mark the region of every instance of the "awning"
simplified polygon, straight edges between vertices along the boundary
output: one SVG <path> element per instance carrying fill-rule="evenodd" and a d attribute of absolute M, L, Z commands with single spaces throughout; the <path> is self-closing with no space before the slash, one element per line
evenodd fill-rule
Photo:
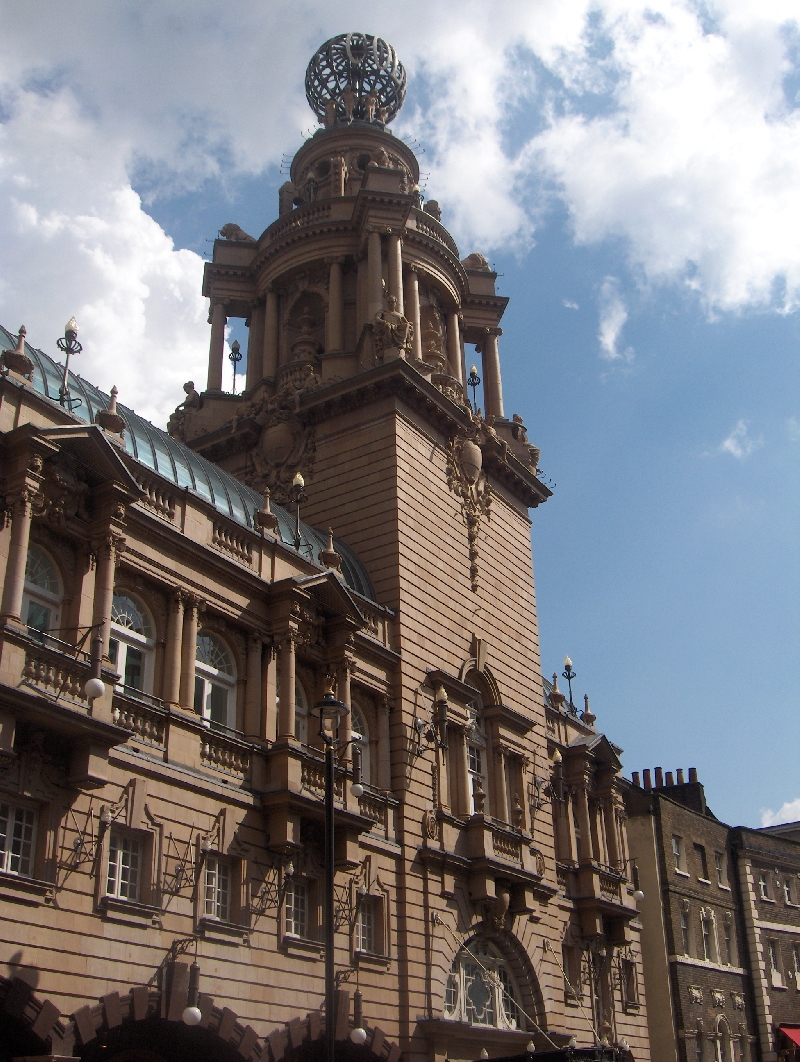
<path fill-rule="evenodd" d="M 800 1046 L 800 1026 L 790 1026 L 781 1024 L 778 1029 L 787 1036 L 795 1045 Z"/>

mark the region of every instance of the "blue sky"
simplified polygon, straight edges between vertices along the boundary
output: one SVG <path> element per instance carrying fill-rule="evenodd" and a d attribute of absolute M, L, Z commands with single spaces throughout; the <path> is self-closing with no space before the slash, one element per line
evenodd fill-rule
<path fill-rule="evenodd" d="M 498 291 L 511 297 L 501 342 L 507 411 L 521 413 L 556 491 L 532 522 L 544 673 L 559 670 L 568 651 L 602 728 L 624 749 L 626 770 L 697 766 L 713 811 L 730 822 L 758 825 L 769 808 L 777 818 L 800 818 L 800 788 L 794 762 L 800 667 L 798 616 L 800 265 L 800 32 L 791 3 L 491 3 L 412 2 L 380 19 L 373 4 L 145 3 L 77 4 L 68 28 L 51 19 L 53 3 L 24 4 L 0 3 L 9 44 L 0 74 L 0 237 L 6 252 L 0 291 L 1 320 L 10 329 L 25 321 L 31 341 L 49 351 L 71 313 L 81 321 L 86 375 L 162 425 L 188 377 L 204 378 L 208 310 L 199 294 L 202 261 L 219 226 L 232 220 L 256 236 L 275 218 L 282 157 L 295 151 L 314 124 L 301 92 L 305 66 L 316 45 L 349 27 L 379 33 L 394 44 L 409 71 L 409 97 L 393 131 L 419 141 L 426 196 L 437 199 L 464 255 L 483 250 L 499 274 Z"/>

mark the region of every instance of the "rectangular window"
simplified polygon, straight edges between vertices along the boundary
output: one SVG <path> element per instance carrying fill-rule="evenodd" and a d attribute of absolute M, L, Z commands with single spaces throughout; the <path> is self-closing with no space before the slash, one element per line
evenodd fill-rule
<path fill-rule="evenodd" d="M 376 950 L 376 913 L 377 902 L 375 897 L 364 896 L 359 899 L 358 916 L 356 931 L 356 947 L 358 951 L 375 954 Z"/>
<path fill-rule="evenodd" d="M 799 992 L 800 990 L 800 944 L 793 944 L 793 959 L 795 978 L 795 986 Z"/>
<path fill-rule="evenodd" d="M 784 896 L 786 904 L 790 905 L 794 903 L 793 896 L 793 883 L 791 878 L 787 876 L 784 879 Z"/>
<path fill-rule="evenodd" d="M 727 872 L 727 864 L 726 853 L 722 852 L 715 852 L 715 867 L 718 885 L 725 887 L 728 885 Z"/>
<path fill-rule="evenodd" d="M 580 998 L 580 977 L 579 972 L 580 954 L 578 949 L 574 946 L 562 944 L 562 962 L 565 981 L 565 999 L 570 1000 L 576 1000 Z"/>
<path fill-rule="evenodd" d="M 3 801 L 0 805 L 0 869 L 16 875 L 30 877 L 32 873 L 36 824 L 36 814 L 32 809 L 18 806 Z"/>
<path fill-rule="evenodd" d="M 695 843 L 694 848 L 698 872 L 698 876 L 703 880 L 709 880 L 708 875 L 708 867 L 705 846 Z"/>
<path fill-rule="evenodd" d="M 114 829 L 111 833 L 106 890 L 107 895 L 138 903 L 141 859 L 141 843 L 139 838 Z"/>
<path fill-rule="evenodd" d="M 712 940 L 713 930 L 711 918 L 707 916 L 703 916 L 701 922 L 703 953 L 703 958 L 708 961 L 713 961 L 713 953 Z"/>
<path fill-rule="evenodd" d="M 621 975 L 623 1003 L 626 1005 L 635 1005 L 639 1003 L 638 994 L 638 981 L 636 963 L 627 959 L 623 959 L 621 963 Z"/>
<path fill-rule="evenodd" d="M 682 909 L 680 915 L 681 933 L 682 937 L 683 955 L 690 955 L 690 938 L 689 927 L 688 912 Z"/>
<path fill-rule="evenodd" d="M 723 930 L 725 951 L 724 962 L 727 965 L 734 965 L 733 953 L 732 928 L 730 922 L 725 922 Z"/>
<path fill-rule="evenodd" d="M 224 921 L 230 921 L 230 866 L 227 861 L 215 856 L 207 856 L 205 864 L 204 887 L 204 916 Z"/>
<path fill-rule="evenodd" d="M 759 894 L 762 899 L 770 899 L 769 892 L 769 880 L 767 872 L 761 871 L 758 875 L 758 882 Z"/>
<path fill-rule="evenodd" d="M 783 983 L 781 965 L 780 947 L 777 939 L 771 939 L 767 941 L 767 950 L 768 962 L 771 974 L 771 982 L 773 987 L 783 987 Z"/>
<path fill-rule="evenodd" d="M 308 938 L 308 887 L 306 882 L 291 878 L 287 885 L 285 907 L 286 935 L 305 938 Z"/>
<path fill-rule="evenodd" d="M 675 869 L 679 871 L 685 871 L 684 849 L 682 836 L 672 835 L 672 845 Z"/>

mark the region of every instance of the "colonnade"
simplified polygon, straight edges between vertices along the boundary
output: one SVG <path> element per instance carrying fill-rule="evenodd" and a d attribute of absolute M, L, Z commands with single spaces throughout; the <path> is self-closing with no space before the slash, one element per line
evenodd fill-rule
<path fill-rule="evenodd" d="M 621 810 L 610 787 L 603 787 L 595 793 L 590 793 L 589 784 L 585 783 L 565 788 L 564 801 L 554 804 L 554 822 L 557 847 L 557 858 L 562 861 L 584 862 L 590 859 L 597 863 L 624 871 L 627 858 L 625 835 L 620 818 Z"/>
<path fill-rule="evenodd" d="M 421 267 L 403 259 L 403 237 L 400 231 L 373 227 L 367 232 L 366 255 L 358 261 L 358 283 L 360 295 L 362 325 L 372 320 L 384 307 L 384 273 L 386 277 L 386 293 L 396 299 L 397 309 L 406 316 L 413 326 L 411 360 L 422 361 L 421 312 L 419 277 Z M 251 307 L 247 362 L 246 388 L 251 389 L 264 378 L 273 379 L 279 367 L 279 296 L 274 286 L 270 285 Z M 476 347 L 482 358 L 482 374 L 485 415 L 500 418 L 504 416 L 498 340 L 503 331 L 498 328 L 486 328 Z M 346 260 L 345 255 L 325 259 L 328 269 L 328 307 L 325 350 L 330 353 L 342 351 L 345 343 L 343 273 Z M 210 317 L 211 331 L 207 390 L 222 392 L 224 357 L 224 340 L 228 306 L 224 300 L 213 299 Z M 463 322 L 460 307 L 451 305 L 445 312 L 445 373 L 465 388 Z"/>

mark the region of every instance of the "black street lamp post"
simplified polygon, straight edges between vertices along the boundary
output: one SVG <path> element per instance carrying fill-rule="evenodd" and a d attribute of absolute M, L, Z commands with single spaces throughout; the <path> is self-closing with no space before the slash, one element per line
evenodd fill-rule
<path fill-rule="evenodd" d="M 324 880 L 325 954 L 325 1017 L 326 1029 L 325 1062 L 334 1062 L 336 1023 L 334 999 L 335 989 L 335 910 L 334 897 L 335 863 L 334 803 L 335 793 L 335 750 L 339 745 L 338 732 L 340 721 L 349 711 L 346 705 L 335 697 L 332 690 L 328 690 L 321 701 L 313 708 L 320 718 L 319 733 L 325 747 L 325 819 L 324 852 L 325 873 Z M 353 741 L 353 784 L 350 791 L 358 798 L 363 792 L 361 781 L 361 755 L 358 743 Z"/>

